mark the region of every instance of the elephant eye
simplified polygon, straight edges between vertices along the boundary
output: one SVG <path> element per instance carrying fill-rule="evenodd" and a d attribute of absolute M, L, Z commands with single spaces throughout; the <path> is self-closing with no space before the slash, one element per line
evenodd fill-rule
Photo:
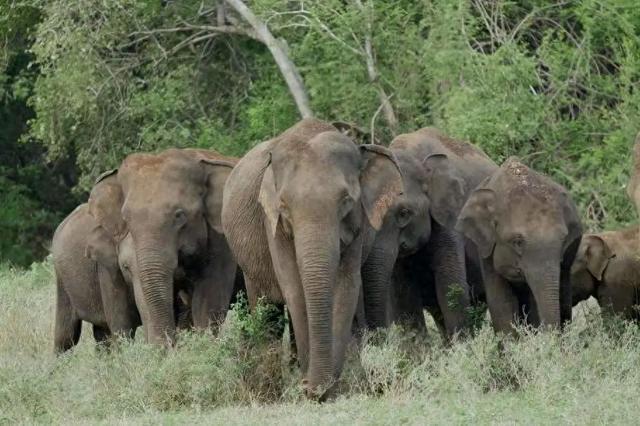
<path fill-rule="evenodd" d="M 413 215 L 412 211 L 407 208 L 402 207 L 398 212 L 397 216 L 398 224 L 401 228 L 406 226 Z"/>
<path fill-rule="evenodd" d="M 177 227 L 179 227 L 183 226 L 186 222 L 187 221 L 186 214 L 184 210 L 179 208 L 174 213 L 174 222 Z"/>
<path fill-rule="evenodd" d="M 348 194 L 344 194 L 346 195 L 343 195 L 340 201 L 340 205 L 339 210 L 340 218 L 344 218 L 352 209 L 355 202 L 353 198 Z"/>
<path fill-rule="evenodd" d="M 510 242 L 513 247 L 517 250 L 522 250 L 523 246 L 524 248 L 525 242 L 524 237 L 521 235 L 517 235 L 513 237 L 512 238 Z"/>

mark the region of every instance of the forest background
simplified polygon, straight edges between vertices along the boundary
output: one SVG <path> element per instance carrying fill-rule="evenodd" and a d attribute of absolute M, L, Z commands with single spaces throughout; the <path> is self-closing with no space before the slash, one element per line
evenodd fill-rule
<path fill-rule="evenodd" d="M 305 115 L 352 123 L 361 129 L 369 141 L 388 144 L 395 135 L 425 126 L 436 126 L 452 136 L 478 143 L 498 164 L 512 154 L 565 185 L 577 200 L 588 230 L 611 228 L 635 221 L 635 212 L 625 193 L 630 169 L 631 148 L 640 124 L 640 10 L 635 0 L 522 1 L 444 0 L 258 0 L 243 2 L 132 0 L 2 0 L 0 8 L 0 262 L 23 267 L 46 256 L 50 238 L 60 220 L 85 198 L 93 180 L 104 170 L 115 167 L 127 153 L 177 147 L 211 148 L 238 157 L 257 143 L 280 133 Z"/>

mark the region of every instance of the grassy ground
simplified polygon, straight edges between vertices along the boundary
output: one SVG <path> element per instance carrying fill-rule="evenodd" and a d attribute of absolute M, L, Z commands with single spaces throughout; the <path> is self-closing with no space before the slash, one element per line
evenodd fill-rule
<path fill-rule="evenodd" d="M 261 330 L 261 314 L 250 316 L 242 306 L 233 311 L 220 337 L 189 333 L 181 334 L 179 347 L 167 353 L 139 342 L 122 342 L 111 352 L 95 350 L 89 328 L 85 328 L 80 346 L 60 359 L 52 355 L 54 288 L 51 266 L 47 263 L 34 265 L 28 272 L 0 268 L 0 424 L 26 423 L 107 424 L 290 424 L 310 423 L 315 424 L 515 424 L 637 424 L 640 395 L 640 331 L 637 326 L 614 319 L 603 322 L 598 313 L 581 306 L 576 319 L 565 334 L 524 332 L 518 341 L 500 341 L 486 325 L 475 337 L 446 348 L 434 332 L 429 339 L 412 336 L 397 328 L 381 334 L 367 336 L 359 351 L 353 350 L 341 383 L 341 396 L 334 402 L 323 404 L 310 403 L 301 398 L 299 372 L 290 368 L 281 348 L 268 345 Z"/>

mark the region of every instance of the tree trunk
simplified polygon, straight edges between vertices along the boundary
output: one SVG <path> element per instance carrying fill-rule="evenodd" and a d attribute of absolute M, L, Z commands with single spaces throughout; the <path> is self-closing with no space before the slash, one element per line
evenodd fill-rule
<path fill-rule="evenodd" d="M 312 110 L 310 106 L 309 98 L 302 79 L 295 66 L 287 54 L 284 47 L 281 42 L 274 37 L 266 25 L 244 4 L 242 0 L 225 0 L 253 29 L 260 39 L 267 47 L 271 53 L 282 74 L 293 97 L 300 114 L 302 118 L 308 118 L 313 116 Z"/>

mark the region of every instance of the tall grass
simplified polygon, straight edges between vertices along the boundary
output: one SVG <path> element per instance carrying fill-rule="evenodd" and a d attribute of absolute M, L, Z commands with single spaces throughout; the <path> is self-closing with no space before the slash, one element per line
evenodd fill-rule
<path fill-rule="evenodd" d="M 353 345 L 340 385 L 340 397 L 332 403 L 316 404 L 304 400 L 299 386 L 301 373 L 290 365 L 285 344 L 271 342 L 262 330 L 267 307 L 250 316 L 244 304 L 234 307 L 219 337 L 206 333 L 181 333 L 176 349 L 165 351 L 137 341 L 120 341 L 112 351 L 97 350 L 86 326 L 79 346 L 57 359 L 52 353 L 54 286 L 50 263 L 34 264 L 29 272 L 0 268 L 0 423 L 63 423 L 148 424 L 184 422 L 238 424 L 248 423 L 297 424 L 303 421 L 326 424 L 359 423 L 395 424 L 452 423 L 624 423 L 637 422 L 640 384 L 640 332 L 637 326 L 617 319 L 603 320 L 597 311 L 579 309 L 577 319 L 563 334 L 522 329 L 520 339 L 499 339 L 485 323 L 475 337 L 445 346 L 435 331 L 426 336 L 417 336 L 399 328 L 365 335 L 359 346 Z"/>

